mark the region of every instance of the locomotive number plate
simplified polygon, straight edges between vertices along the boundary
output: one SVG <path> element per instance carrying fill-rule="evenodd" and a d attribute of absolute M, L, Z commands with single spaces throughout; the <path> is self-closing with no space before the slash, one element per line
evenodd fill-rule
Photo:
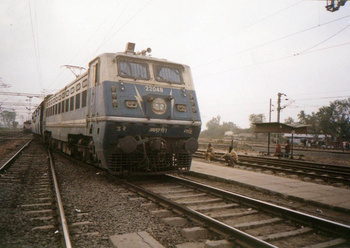
<path fill-rule="evenodd" d="M 149 92 L 158 92 L 163 93 L 163 91 L 164 91 L 162 87 L 147 86 L 145 86 L 146 91 Z"/>

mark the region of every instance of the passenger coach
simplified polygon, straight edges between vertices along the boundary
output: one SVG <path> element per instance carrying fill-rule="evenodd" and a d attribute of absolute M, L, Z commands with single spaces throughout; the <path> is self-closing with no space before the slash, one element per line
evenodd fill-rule
<path fill-rule="evenodd" d="M 102 54 L 90 62 L 88 71 L 69 84 L 65 88 L 53 95 L 47 97 L 40 106 L 40 110 L 34 112 L 33 116 L 38 120 L 33 132 L 43 135 L 47 142 L 66 153 L 96 162 L 114 174 L 130 173 L 134 174 L 143 173 L 157 174 L 177 170 L 189 170 L 191 163 L 192 155 L 197 149 L 201 123 L 198 105 L 190 70 L 188 66 L 154 58 L 148 55 L 150 49 L 135 54 L 133 43 L 128 43 L 124 53 L 108 53 Z"/>

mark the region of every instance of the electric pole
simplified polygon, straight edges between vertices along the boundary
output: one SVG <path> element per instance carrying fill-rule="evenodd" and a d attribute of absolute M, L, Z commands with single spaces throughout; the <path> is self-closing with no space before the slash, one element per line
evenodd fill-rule
<path fill-rule="evenodd" d="M 277 122 L 280 123 L 280 113 L 281 109 L 284 109 L 282 108 L 281 107 L 281 96 L 286 96 L 286 94 L 282 93 L 278 93 L 277 109 Z"/>

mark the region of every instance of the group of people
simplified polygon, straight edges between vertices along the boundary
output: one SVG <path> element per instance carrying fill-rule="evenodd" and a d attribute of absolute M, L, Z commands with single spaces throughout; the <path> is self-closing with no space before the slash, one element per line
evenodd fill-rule
<path fill-rule="evenodd" d="M 289 158 L 291 149 L 289 141 L 287 139 L 285 147 L 285 151 L 284 156 L 287 158 Z M 277 144 L 274 156 L 283 157 L 283 155 L 282 148 L 280 144 Z"/>
<path fill-rule="evenodd" d="M 236 151 L 234 150 L 232 145 L 230 145 L 227 149 L 226 153 L 221 157 L 228 163 L 229 166 L 235 167 L 234 166 L 238 161 L 238 155 Z M 280 158 L 284 156 L 284 157 L 289 158 L 291 150 L 291 147 L 289 142 L 287 139 L 284 149 L 285 149 L 285 153 L 283 154 L 281 145 L 277 143 L 277 145 L 274 156 L 278 156 Z M 205 155 L 205 161 L 211 161 L 215 156 L 215 154 L 213 146 L 209 143 L 206 150 Z"/>
<path fill-rule="evenodd" d="M 221 157 L 228 163 L 229 166 L 235 167 L 234 166 L 238 161 L 238 155 L 235 150 L 234 150 L 232 145 L 231 145 L 227 148 L 227 152 Z M 211 144 L 208 144 L 207 149 L 205 153 L 205 160 L 207 161 L 211 161 L 213 157 L 214 159 L 215 154 L 214 149 Z"/>

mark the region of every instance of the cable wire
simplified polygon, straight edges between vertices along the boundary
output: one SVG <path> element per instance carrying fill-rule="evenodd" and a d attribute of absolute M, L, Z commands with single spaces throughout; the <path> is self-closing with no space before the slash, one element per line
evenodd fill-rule
<path fill-rule="evenodd" d="M 300 34 L 306 32 L 320 27 L 326 25 L 345 19 L 350 17 L 350 15 L 347 15 L 347 16 L 336 19 L 328 22 L 304 29 L 294 33 L 275 39 L 256 46 L 249 48 L 231 55 L 230 55 L 214 60 L 198 66 L 193 67 L 193 70 L 197 69 L 197 68 L 205 66 L 219 61 L 227 59 L 233 57 L 237 56 L 243 53 L 248 52 L 254 49 L 266 46 L 271 44 Z"/>
<path fill-rule="evenodd" d="M 33 23 L 32 10 L 30 0 L 28 0 L 29 6 L 30 18 L 31 24 L 32 34 L 34 49 L 35 56 L 37 68 L 38 78 L 39 84 L 42 89 L 42 79 L 41 66 L 40 57 L 38 40 L 36 36 L 35 35 L 34 27 Z M 35 19 L 36 17 L 36 10 L 35 12 Z M 37 26 L 37 21 L 36 23 L 36 28 Z"/>
<path fill-rule="evenodd" d="M 342 32 L 347 28 L 350 26 L 350 24 L 347 25 L 347 26 L 343 28 L 339 31 L 332 35 L 326 39 L 309 48 L 302 51 L 294 55 L 299 55 L 308 51 L 314 48 L 336 36 Z"/>

